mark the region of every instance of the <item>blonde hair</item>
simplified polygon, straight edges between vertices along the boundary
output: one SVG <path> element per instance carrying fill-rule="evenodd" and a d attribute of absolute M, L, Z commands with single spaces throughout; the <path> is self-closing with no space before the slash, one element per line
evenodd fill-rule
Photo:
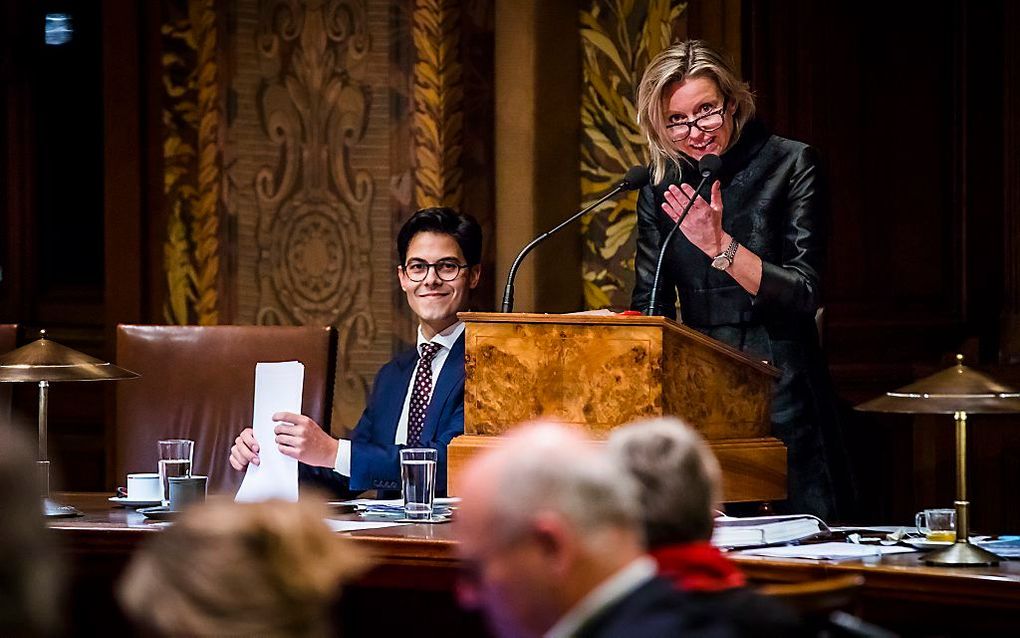
<path fill-rule="evenodd" d="M 330 606 L 338 596 L 340 584 L 361 574 L 368 564 L 362 551 L 331 531 L 323 521 L 328 513 L 323 503 L 304 500 L 296 504 L 280 501 L 246 504 L 229 502 L 211 503 L 192 508 L 171 528 L 159 534 L 135 556 L 119 586 L 119 599 L 130 616 L 164 635 L 213 636 L 248 635 L 271 636 L 330 636 L 328 618 Z"/>
<path fill-rule="evenodd" d="M 754 98 L 747 84 L 736 74 L 731 63 L 724 54 L 701 40 L 689 40 L 671 45 L 654 58 L 645 71 L 638 89 L 638 124 L 646 138 L 652 163 L 652 181 L 659 184 L 664 178 L 670 162 L 680 171 L 678 155 L 666 132 L 662 106 L 668 89 L 674 82 L 682 82 L 690 78 L 707 78 L 714 81 L 726 103 L 736 105 L 733 117 L 734 133 L 730 142 L 731 146 L 737 141 L 744 126 L 753 116 L 755 111 Z"/>

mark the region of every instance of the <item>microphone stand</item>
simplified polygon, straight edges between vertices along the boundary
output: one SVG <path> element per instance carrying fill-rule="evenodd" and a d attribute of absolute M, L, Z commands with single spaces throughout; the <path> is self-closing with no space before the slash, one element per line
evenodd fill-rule
<path fill-rule="evenodd" d="M 694 192 L 694 195 L 689 200 L 683 209 L 675 224 L 667 235 L 663 243 L 658 256 L 649 302 L 646 312 L 646 316 L 652 316 L 657 314 L 657 295 L 665 253 L 674 235 L 679 228 L 686 217 L 707 181 L 711 178 L 713 171 L 705 170 L 702 173 L 702 178 Z"/>
<path fill-rule="evenodd" d="M 631 190 L 627 181 L 623 181 L 598 200 L 561 223 L 554 228 L 544 233 L 533 240 L 524 247 L 517 256 L 511 266 L 509 272 L 502 303 L 502 313 L 512 312 L 514 300 L 514 283 L 517 272 L 523 260 L 538 244 L 609 199 L 624 190 Z"/>

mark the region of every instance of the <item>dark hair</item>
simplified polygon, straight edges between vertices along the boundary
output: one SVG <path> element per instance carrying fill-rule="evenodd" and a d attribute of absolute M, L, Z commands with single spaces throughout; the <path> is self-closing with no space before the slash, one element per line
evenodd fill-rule
<path fill-rule="evenodd" d="M 482 229 L 473 216 L 458 212 L 448 207 L 431 207 L 418 210 L 407 220 L 398 233 L 397 246 L 400 265 L 405 264 L 408 247 L 413 237 L 422 232 L 429 232 L 448 235 L 456 240 L 468 264 L 472 266 L 480 263 L 482 246 Z"/>

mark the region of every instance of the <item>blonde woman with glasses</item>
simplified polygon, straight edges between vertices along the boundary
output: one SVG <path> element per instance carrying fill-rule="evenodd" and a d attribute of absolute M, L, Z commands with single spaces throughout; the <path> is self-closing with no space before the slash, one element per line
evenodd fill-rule
<path fill-rule="evenodd" d="M 836 417 L 835 398 L 818 338 L 815 315 L 821 303 L 821 277 L 826 250 L 827 195 L 817 152 L 805 144 L 773 135 L 755 118 L 754 98 L 747 84 L 737 76 L 725 55 L 702 41 L 692 40 L 671 45 L 648 65 L 638 89 L 638 122 L 648 142 L 652 179 L 639 195 L 636 281 L 631 307 L 648 312 L 660 249 L 701 179 L 697 163 L 708 154 L 721 157 L 721 166 L 698 196 L 666 249 L 653 312 L 676 318 L 678 306 L 684 324 L 781 368 L 772 406 L 773 433 L 787 445 L 789 468 L 787 509 L 831 518 L 837 515 L 837 494 L 850 502 L 853 489 Z"/>

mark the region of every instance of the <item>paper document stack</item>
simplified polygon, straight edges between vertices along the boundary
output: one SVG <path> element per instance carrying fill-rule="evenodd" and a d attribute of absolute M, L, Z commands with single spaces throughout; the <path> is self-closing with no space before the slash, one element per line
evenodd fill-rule
<path fill-rule="evenodd" d="M 732 548 L 748 547 L 784 543 L 801 540 L 829 531 L 828 525 L 816 517 L 808 515 L 789 515 L 781 516 L 746 517 L 740 518 L 722 516 L 715 519 L 715 526 L 711 542 L 717 547 Z"/>

